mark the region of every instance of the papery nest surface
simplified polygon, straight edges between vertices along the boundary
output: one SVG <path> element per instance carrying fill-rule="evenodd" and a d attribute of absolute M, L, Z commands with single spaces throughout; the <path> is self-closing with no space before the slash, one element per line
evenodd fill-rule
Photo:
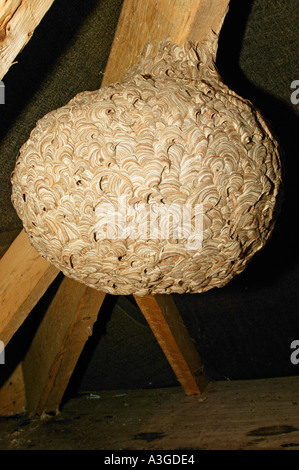
<path fill-rule="evenodd" d="M 208 40 L 199 47 L 187 42 L 183 48 L 169 41 L 162 42 L 154 58 L 150 53 L 150 47 L 145 50 L 138 64 L 129 69 L 122 81 L 98 90 L 79 93 L 69 103 L 40 119 L 20 151 L 12 178 L 12 201 L 32 244 L 44 258 L 58 267 L 65 275 L 110 294 L 139 295 L 167 293 L 197 293 L 226 285 L 236 274 L 241 273 L 253 255 L 265 245 L 273 229 L 281 174 L 279 148 L 262 116 L 249 101 L 238 96 L 223 83 L 213 63 L 213 40 Z"/>

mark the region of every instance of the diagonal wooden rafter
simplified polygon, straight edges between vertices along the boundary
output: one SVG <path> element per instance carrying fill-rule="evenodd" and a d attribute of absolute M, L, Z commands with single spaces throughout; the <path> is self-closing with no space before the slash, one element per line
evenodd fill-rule
<path fill-rule="evenodd" d="M 64 277 L 46 313 L 38 327 L 23 363 L 23 375 L 25 384 L 26 400 L 26 408 L 29 413 L 55 412 L 58 408 L 69 381 L 83 348 L 88 338 L 92 333 L 93 325 L 97 319 L 100 308 L 105 297 L 104 293 L 75 282 L 69 278 Z"/>
<path fill-rule="evenodd" d="M 18 329 L 58 274 L 59 270 L 43 259 L 31 245 L 24 230 L 22 230 L 0 261 L 0 338 L 6 346 L 14 334 Z"/>
<path fill-rule="evenodd" d="M 157 340 L 176 376 L 187 395 L 197 394 L 205 389 L 208 381 L 204 372 L 204 368 L 197 351 L 184 324 L 173 299 L 170 295 L 165 294 L 155 295 L 156 296 L 149 295 L 142 297 L 134 296 L 136 302 L 150 326 Z"/>
<path fill-rule="evenodd" d="M 167 38 L 181 46 L 188 40 L 198 43 L 202 42 L 211 30 L 219 33 L 228 10 L 229 0 L 147 0 L 143 1 L 133 0 L 125 0 L 123 6 L 103 79 L 102 86 L 108 85 L 121 79 L 129 67 L 137 62 L 144 48 L 148 42 L 152 44 L 152 54 L 155 54 L 155 47 L 158 41 L 162 41 Z"/>
<path fill-rule="evenodd" d="M 80 330 L 82 326 L 82 312 L 90 312 L 91 327 L 105 296 L 70 279 L 65 279 L 52 302 L 41 323 L 23 364 L 24 388 L 20 387 L 20 368 L 17 369 L 17 383 L 19 388 L 26 391 L 26 403 L 31 412 L 55 411 L 58 407 L 74 367 L 87 338 Z M 104 86 L 121 79 L 128 67 L 136 63 L 147 42 L 151 42 L 155 46 L 156 42 L 167 37 L 181 46 L 188 38 L 199 44 L 211 29 L 219 33 L 228 9 L 229 0 L 142 0 L 125 0 L 123 6 L 102 84 Z M 58 270 L 42 259 L 30 244 L 26 234 L 23 230 L 0 261 L 0 338 L 6 345 L 58 274 Z M 199 357 L 172 299 L 166 295 L 135 298 L 186 393 L 200 393 L 207 383 Z M 65 314 L 65 330 L 57 331 L 60 327 L 59 321 L 55 326 L 56 341 L 46 334 L 52 323 L 52 319 Z M 65 308 L 64 313 L 61 309 L 62 304 Z M 38 386 L 34 386 L 33 377 Z M 52 351 L 46 355 L 45 350 Z M 72 294 L 76 291 L 75 300 Z"/>
<path fill-rule="evenodd" d="M 55 0 L 0 0 L 0 79 L 2 79 L 9 69 L 18 53 L 21 51 L 33 35 L 35 29 Z"/>

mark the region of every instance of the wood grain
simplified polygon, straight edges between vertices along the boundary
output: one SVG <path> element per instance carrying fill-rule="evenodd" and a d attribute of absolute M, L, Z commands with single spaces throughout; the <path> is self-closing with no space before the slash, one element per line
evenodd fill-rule
<path fill-rule="evenodd" d="M 134 296 L 135 300 L 150 326 L 155 336 L 184 390 L 186 394 L 197 394 L 202 392 L 205 388 L 208 382 L 204 373 L 204 369 L 199 356 L 179 313 L 172 297 L 166 294 L 153 296 L 149 295 L 142 297 L 138 296 Z"/>
<path fill-rule="evenodd" d="M 54 0 L 0 0 L 0 80 L 4 76 L 9 69 L 14 59 L 27 43 L 32 36 L 35 29 L 45 14 L 54 2 Z"/>
<path fill-rule="evenodd" d="M 25 397 L 24 381 L 23 380 L 22 364 L 20 362 L 5 382 L 0 389 L 0 416 L 9 416 L 19 414 L 24 412 L 26 404 Z"/>
<path fill-rule="evenodd" d="M 59 272 L 57 268 L 45 261 L 31 245 L 23 229 L 0 260 L 0 338 L 6 346 L 9 341 L 47 289 Z"/>
<path fill-rule="evenodd" d="M 102 390 L 93 397 L 88 393 L 83 393 L 70 400 L 65 406 L 62 414 L 50 420 L 32 420 L 19 416 L 1 422 L 0 431 L 0 450 L 58 450 L 62 449 L 79 450 L 107 450 L 106 455 L 111 457 L 111 449 L 147 450 L 156 457 L 161 451 L 165 451 L 164 456 L 171 450 L 180 455 L 194 456 L 195 464 L 190 463 L 191 468 L 197 468 L 205 450 L 299 450 L 299 408 L 298 404 L 299 376 L 267 379 L 230 381 L 219 381 L 210 383 L 206 393 L 200 396 L 186 396 L 180 387 L 108 391 Z"/>
<path fill-rule="evenodd" d="M 60 286 L 37 330 L 23 363 L 23 370 L 26 394 L 26 412 L 39 414 L 49 411 L 53 412 L 57 410 L 79 357 L 88 338 L 92 333 L 92 328 L 105 297 L 104 293 L 75 282 L 68 278 L 64 277 Z"/>
<path fill-rule="evenodd" d="M 137 62 L 146 44 L 151 41 L 153 48 L 152 52 L 154 55 L 157 42 L 168 38 L 180 45 L 184 44 L 188 39 L 198 44 L 205 39 L 211 29 L 217 33 L 219 33 L 228 9 L 229 0 L 125 0 L 123 6 L 119 20 L 118 25 L 102 83 L 105 86 L 120 80 L 130 66 Z"/>

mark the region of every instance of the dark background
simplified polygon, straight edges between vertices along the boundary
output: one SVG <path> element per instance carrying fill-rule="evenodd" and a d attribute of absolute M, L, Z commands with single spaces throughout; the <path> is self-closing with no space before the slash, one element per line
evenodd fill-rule
<path fill-rule="evenodd" d="M 205 365 L 207 373 L 212 380 L 233 380 L 298 375 L 299 366 L 291 363 L 291 342 L 299 337 L 299 317 L 298 204 L 298 140 L 299 106 L 291 103 L 291 81 L 299 79 L 298 62 L 299 45 L 298 0 L 252 0 L 232 0 L 220 37 L 217 64 L 219 71 L 227 85 L 242 96 L 251 100 L 268 119 L 284 151 L 284 201 L 272 238 L 262 252 L 256 255 L 244 272 L 222 289 L 214 289 L 203 294 L 173 295 L 175 301 Z M 10 177 L 19 148 L 27 139 L 37 120 L 49 111 L 66 104 L 77 92 L 99 88 L 109 53 L 122 4 L 121 0 L 56 0 L 36 30 L 32 38 L 3 79 L 6 93 L 6 104 L 0 107 L 0 184 L 1 190 L 0 213 L 0 234 L 17 233 L 22 227 L 10 202 Z M 164 387 L 178 385 L 175 376 L 132 297 L 106 296 L 98 321 L 79 361 L 67 391 L 67 397 L 77 391 L 129 388 Z M 12 340 L 6 355 L 18 359 L 24 354 L 52 293 L 60 281 L 59 277 Z"/>

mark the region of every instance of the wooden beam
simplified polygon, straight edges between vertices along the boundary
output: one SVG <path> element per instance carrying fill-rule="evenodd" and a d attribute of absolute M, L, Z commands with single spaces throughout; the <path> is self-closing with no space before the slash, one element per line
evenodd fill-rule
<path fill-rule="evenodd" d="M 108 85 L 122 79 L 127 69 L 137 61 L 147 42 L 151 42 L 153 46 L 152 54 L 156 53 L 154 45 L 168 37 L 181 46 L 188 40 L 198 43 L 204 40 L 211 29 L 218 34 L 228 10 L 229 0 L 125 0 L 123 6 L 103 79 L 102 86 Z"/>
<path fill-rule="evenodd" d="M 57 411 L 78 359 L 88 338 L 92 333 L 93 324 L 96 320 L 103 301 L 105 297 L 104 293 L 90 288 L 64 277 L 60 286 L 37 330 L 23 363 L 23 371 L 26 395 L 26 412 L 31 413 L 37 413 Z"/>
<path fill-rule="evenodd" d="M 23 229 L 0 260 L 0 339 L 6 346 L 14 334 L 37 303 L 59 272 L 57 268 L 45 261 L 31 245 L 24 230 Z"/>
<path fill-rule="evenodd" d="M 24 1 L 20 0 L 0 0 L 0 78 L 1 80 L 9 69 L 13 61 L 32 36 L 35 29 L 45 14 L 54 2 L 54 0 L 28 0 Z"/>
<path fill-rule="evenodd" d="M 135 300 L 150 326 L 167 359 L 187 395 L 202 393 L 208 382 L 204 372 L 204 368 L 199 356 L 179 313 L 172 297 L 166 294 L 154 295 L 156 296 L 149 295 L 142 297 L 138 296 L 134 296 Z"/>
<path fill-rule="evenodd" d="M 5 382 L 0 389 L 0 416 L 9 416 L 13 415 L 20 414 L 25 411 L 26 404 L 25 397 L 25 391 L 23 378 L 22 365 L 20 362 L 13 371 L 9 378 Z"/>

